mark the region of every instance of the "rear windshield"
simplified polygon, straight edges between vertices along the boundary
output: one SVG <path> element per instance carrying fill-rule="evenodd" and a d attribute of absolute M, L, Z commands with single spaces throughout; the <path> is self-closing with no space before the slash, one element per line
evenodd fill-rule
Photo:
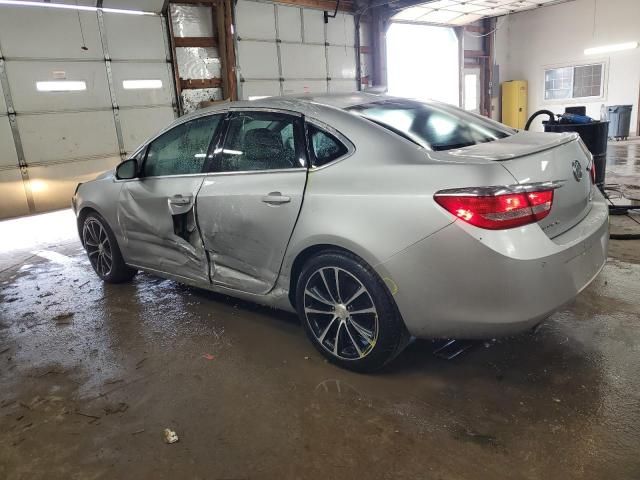
<path fill-rule="evenodd" d="M 364 117 L 422 146 L 438 151 L 460 148 L 504 138 L 514 133 L 514 131 L 488 119 L 442 104 L 426 104 L 409 100 L 386 100 L 352 107 L 347 110 Z"/>

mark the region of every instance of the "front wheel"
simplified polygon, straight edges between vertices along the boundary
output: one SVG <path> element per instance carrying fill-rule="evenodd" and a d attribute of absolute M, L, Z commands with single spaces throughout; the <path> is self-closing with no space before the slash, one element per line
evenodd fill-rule
<path fill-rule="evenodd" d="M 82 233 L 82 239 L 87 255 L 94 270 L 103 281 L 110 283 L 121 283 L 129 280 L 138 272 L 125 264 L 114 234 L 103 217 L 96 213 L 89 213 L 85 218 L 83 222 Z"/>
<path fill-rule="evenodd" d="M 327 251 L 307 261 L 297 282 L 296 301 L 297 310 L 308 336 L 316 348 L 330 361 L 347 369 L 364 372 L 380 369 L 400 353 L 407 343 L 408 334 L 390 293 L 378 275 L 360 258 L 347 252 Z"/>

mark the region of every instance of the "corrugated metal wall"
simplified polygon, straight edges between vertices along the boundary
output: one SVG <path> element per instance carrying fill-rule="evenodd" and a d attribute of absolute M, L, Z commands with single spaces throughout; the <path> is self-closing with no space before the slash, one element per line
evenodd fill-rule
<path fill-rule="evenodd" d="M 337 92 L 357 90 L 356 70 L 355 25 L 353 15 L 340 12 L 325 24 L 322 10 L 274 4 L 250 0 L 239 0 L 236 6 L 237 50 L 240 78 L 240 97 L 246 99 L 251 97 L 312 92 Z"/>
<path fill-rule="evenodd" d="M 150 135 L 170 122 L 175 116 L 173 105 L 175 101 L 164 20 L 161 16 L 144 16 L 4 6 L 0 18 L 0 76 L 2 87 L 0 98 L 0 196 L 0 218 L 9 217 L 67 207 L 76 184 L 112 167 Z M 37 91 L 36 81 L 72 80 L 85 82 L 86 90 L 54 92 Z M 123 89 L 123 80 L 160 80 L 163 86 L 153 89 Z"/>

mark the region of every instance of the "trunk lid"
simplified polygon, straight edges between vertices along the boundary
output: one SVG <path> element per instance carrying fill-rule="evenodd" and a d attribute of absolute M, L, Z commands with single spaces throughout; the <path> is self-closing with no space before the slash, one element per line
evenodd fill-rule
<path fill-rule="evenodd" d="M 563 185 L 554 191 L 554 197 L 551 213 L 538 224 L 550 238 L 560 235 L 580 222 L 590 212 L 593 187 L 589 171 L 591 159 L 587 151 L 581 144 L 577 134 L 563 134 L 520 132 L 512 136 L 498 140 L 448 152 L 452 156 L 460 159 L 498 161 L 515 179 L 517 184 L 524 184 L 555 181 L 564 181 Z"/>

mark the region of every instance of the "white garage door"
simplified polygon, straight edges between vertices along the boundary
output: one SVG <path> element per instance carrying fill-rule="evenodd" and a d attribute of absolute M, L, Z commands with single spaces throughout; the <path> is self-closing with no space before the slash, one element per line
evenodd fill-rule
<path fill-rule="evenodd" d="M 68 207 L 76 184 L 89 179 L 117 164 L 123 156 L 132 151 L 147 137 L 175 118 L 174 108 L 175 98 L 163 16 L 155 15 L 143 16 L 55 9 L 0 6 L 0 48 L 3 67 L 0 73 L 2 88 L 0 99 L 0 194 L 4 200 L 0 205 L 0 218 Z"/>
<path fill-rule="evenodd" d="M 313 92 L 348 92 L 357 90 L 356 71 L 355 27 L 353 15 L 340 13 L 325 24 L 323 10 L 279 5 L 249 0 L 239 0 L 236 6 L 236 19 L 238 39 L 238 50 L 237 54 L 240 73 L 239 96 L 244 99 L 259 96 L 282 95 Z"/>

